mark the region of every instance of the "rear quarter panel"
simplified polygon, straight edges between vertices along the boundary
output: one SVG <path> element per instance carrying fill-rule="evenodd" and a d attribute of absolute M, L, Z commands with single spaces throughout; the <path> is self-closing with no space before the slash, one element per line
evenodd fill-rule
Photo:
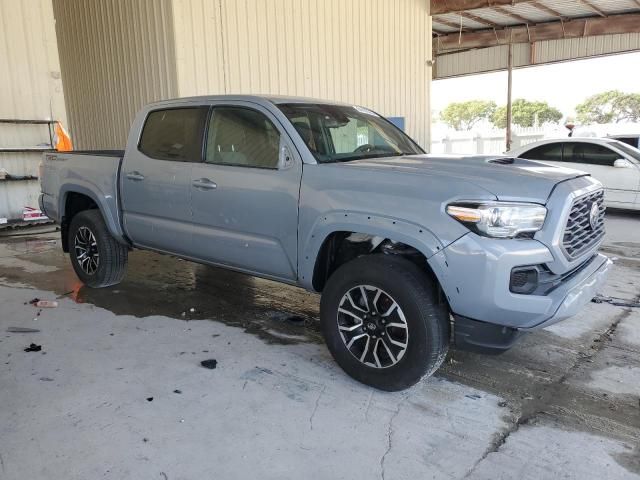
<path fill-rule="evenodd" d="M 47 216 L 59 223 L 65 215 L 65 206 L 68 195 L 73 192 L 85 195 L 92 199 L 98 206 L 110 232 L 116 238 L 123 241 L 123 235 L 120 218 L 118 180 L 120 166 L 122 157 L 85 154 L 63 153 L 46 153 L 44 157 L 41 177 L 42 205 Z"/>

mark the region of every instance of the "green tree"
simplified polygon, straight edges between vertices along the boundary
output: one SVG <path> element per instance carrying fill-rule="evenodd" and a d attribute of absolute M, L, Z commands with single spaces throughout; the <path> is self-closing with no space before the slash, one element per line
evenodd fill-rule
<path fill-rule="evenodd" d="M 557 123 L 562 119 L 563 115 L 559 110 L 548 105 L 547 102 L 537 101 L 530 101 L 523 99 L 517 99 L 512 102 L 512 123 L 522 127 L 527 127 L 540 126 L 549 123 Z M 501 106 L 495 111 L 491 117 L 491 122 L 498 128 L 506 128 L 506 106 Z"/>
<path fill-rule="evenodd" d="M 616 90 L 610 91 L 602 92 L 589 97 L 582 103 L 576 107 L 578 121 L 583 124 L 620 122 L 627 121 L 636 122 L 640 121 L 640 93 L 626 93 Z"/>
<path fill-rule="evenodd" d="M 488 119 L 496 109 L 496 105 L 494 101 L 474 100 L 469 101 L 449 104 L 440 114 L 441 120 L 456 130 L 470 130 L 480 121 L 484 119 Z"/>

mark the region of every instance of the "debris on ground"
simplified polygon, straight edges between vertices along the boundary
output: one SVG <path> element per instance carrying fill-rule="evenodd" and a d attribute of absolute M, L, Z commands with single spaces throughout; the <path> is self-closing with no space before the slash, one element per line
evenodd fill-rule
<path fill-rule="evenodd" d="M 48 382 L 55 381 L 51 378 L 49 377 L 40 377 L 39 379 L 40 381 L 44 381 Z"/>
<path fill-rule="evenodd" d="M 28 347 L 23 350 L 26 352 L 36 352 L 41 351 L 42 348 L 41 345 L 36 345 L 38 344 L 31 343 Z"/>
<path fill-rule="evenodd" d="M 190 313 L 194 313 L 195 311 L 195 307 L 194 309 L 193 307 L 189 309 Z"/>
<path fill-rule="evenodd" d="M 32 305 L 36 305 L 40 300 L 41 299 L 37 298 L 38 297 L 34 298 L 28 302 L 25 303 L 25 305 L 29 304 Z"/>
<path fill-rule="evenodd" d="M 640 308 L 640 302 L 635 302 L 620 298 L 603 296 L 598 295 L 591 300 L 591 302 L 599 304 L 602 303 L 608 303 L 615 306 L 636 308 Z"/>
<path fill-rule="evenodd" d="M 57 308 L 58 306 L 58 302 L 54 300 L 39 300 L 39 301 L 35 303 L 35 306 L 39 308 Z"/>
<path fill-rule="evenodd" d="M 301 316 L 297 315 L 293 315 L 286 318 L 286 321 L 293 324 L 301 324 L 305 323 L 305 318 Z"/>
<path fill-rule="evenodd" d="M 208 369 L 215 369 L 217 366 L 217 360 L 213 359 L 209 359 L 201 362 L 201 366 Z"/>
<path fill-rule="evenodd" d="M 181 390 L 177 389 L 176 389 L 172 392 L 176 394 L 181 394 L 182 392 Z"/>
<path fill-rule="evenodd" d="M 153 397 L 148 397 L 145 399 L 149 402 L 153 401 Z"/>
<path fill-rule="evenodd" d="M 41 331 L 38 329 L 29 328 L 21 327 L 8 327 L 6 331 L 6 332 L 11 333 L 38 333 Z"/>

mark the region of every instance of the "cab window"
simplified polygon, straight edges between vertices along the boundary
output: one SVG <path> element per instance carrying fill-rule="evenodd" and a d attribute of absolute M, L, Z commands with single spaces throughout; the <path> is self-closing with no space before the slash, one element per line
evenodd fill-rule
<path fill-rule="evenodd" d="M 202 158 L 202 145 L 204 128 L 208 112 L 208 107 L 191 107 L 187 108 L 176 108 L 153 111 L 149 113 L 145 122 L 139 144 L 139 150 L 147 156 L 155 159 L 185 162 L 200 162 Z"/>
<path fill-rule="evenodd" d="M 280 138 L 280 133 L 269 119 L 262 113 L 252 109 L 239 107 L 216 107 L 213 111 L 208 133 L 205 162 L 213 164 L 275 169 L 278 165 Z"/>

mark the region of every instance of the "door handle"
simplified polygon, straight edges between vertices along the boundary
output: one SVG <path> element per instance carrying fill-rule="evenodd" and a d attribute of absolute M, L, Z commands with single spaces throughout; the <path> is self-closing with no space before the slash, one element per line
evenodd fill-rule
<path fill-rule="evenodd" d="M 209 179 L 207 178 L 199 178 L 201 179 L 194 180 L 192 183 L 193 186 L 200 189 L 211 190 L 215 189 L 217 188 L 217 184 Z"/>
<path fill-rule="evenodd" d="M 135 171 L 133 171 L 128 173 L 127 172 L 126 177 L 129 179 L 135 181 L 141 181 L 145 179 L 145 176 L 140 173 L 141 172 Z"/>

